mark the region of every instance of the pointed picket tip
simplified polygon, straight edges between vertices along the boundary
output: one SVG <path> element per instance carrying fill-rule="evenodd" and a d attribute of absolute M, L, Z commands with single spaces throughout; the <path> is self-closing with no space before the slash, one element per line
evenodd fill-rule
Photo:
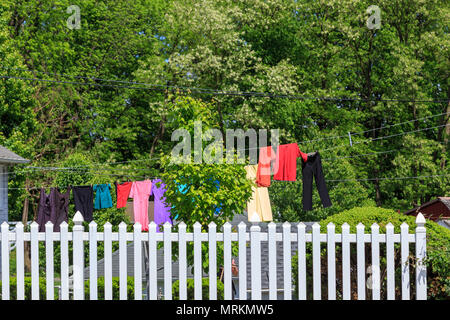
<path fill-rule="evenodd" d="M 183 222 L 178 223 L 178 227 L 186 228 L 186 226 L 185 222 L 181 221 Z"/>
<path fill-rule="evenodd" d="M 419 227 L 420 224 L 421 226 L 425 225 L 426 221 L 426 220 L 422 213 L 420 212 L 419 212 L 416 218 L 416 223 Z"/>
<path fill-rule="evenodd" d="M 306 226 L 303 222 L 299 222 L 297 225 L 298 228 L 305 228 Z"/>
<path fill-rule="evenodd" d="M 313 223 L 312 228 L 313 229 L 320 229 L 320 224 L 318 222 L 314 222 L 316 223 Z"/>
<path fill-rule="evenodd" d="M 5 220 L 1 225 L 1 227 L 9 227 L 9 225 Z"/>
<path fill-rule="evenodd" d="M 24 226 L 22 222 L 21 221 L 16 224 L 16 228 L 19 227 L 23 227 Z"/>
<path fill-rule="evenodd" d="M 108 221 L 104 224 L 104 228 L 108 228 L 108 229 L 112 228 L 112 224 Z"/>
<path fill-rule="evenodd" d="M 141 230 L 142 228 L 142 226 L 139 222 L 135 222 L 133 226 L 135 230 Z"/>
<path fill-rule="evenodd" d="M 50 221 L 49 221 L 45 223 L 45 228 L 49 228 L 53 227 L 53 223 Z"/>
<path fill-rule="evenodd" d="M 216 227 L 217 226 L 215 222 L 213 221 L 209 223 L 208 226 L 209 228 L 214 227 Z"/>
<path fill-rule="evenodd" d="M 405 222 L 403 222 L 400 226 L 400 228 L 404 229 L 408 229 L 409 227 L 409 225 Z"/>
<path fill-rule="evenodd" d="M 119 223 L 119 228 L 123 229 L 124 227 L 126 229 L 127 228 L 127 224 L 123 221 Z"/>
<path fill-rule="evenodd" d="M 34 228 L 39 227 L 39 224 L 35 221 L 33 221 L 30 226 L 32 228 Z"/>
<path fill-rule="evenodd" d="M 163 225 L 163 229 L 166 230 L 170 231 L 172 227 L 172 225 L 168 222 L 166 221 Z"/>
<path fill-rule="evenodd" d="M 89 227 L 97 227 L 97 223 L 93 220 L 89 223 Z"/>
<path fill-rule="evenodd" d="M 232 227 L 231 223 L 227 222 L 225 223 L 224 223 L 223 227 L 224 231 L 225 229 L 229 230 L 230 228 L 230 231 Z"/>
<path fill-rule="evenodd" d="M 74 216 L 73 219 L 74 224 L 77 225 L 81 225 L 84 220 L 82 215 L 80 211 L 77 211 Z"/>
<path fill-rule="evenodd" d="M 276 223 L 274 223 L 273 221 L 268 224 L 268 228 L 276 228 Z M 283 226 L 284 228 L 284 223 Z"/>
<path fill-rule="evenodd" d="M 335 227 L 335 224 L 333 222 L 329 222 L 327 225 L 327 228 Z"/>
<path fill-rule="evenodd" d="M 247 224 L 245 222 L 241 221 L 238 225 L 238 229 L 241 230 L 246 230 Z"/>
<path fill-rule="evenodd" d="M 149 223 L 149 227 L 154 227 L 152 226 L 156 227 L 158 225 L 153 221 L 152 221 Z"/>
<path fill-rule="evenodd" d="M 387 224 L 386 225 L 386 229 L 394 229 L 394 225 L 390 222 Z"/>
<path fill-rule="evenodd" d="M 371 229 L 379 229 L 380 228 L 378 224 L 377 223 L 373 223 L 371 226 Z"/>
<path fill-rule="evenodd" d="M 357 229 L 361 228 L 364 229 L 365 227 L 365 225 L 360 222 L 359 222 L 356 227 Z"/>
<path fill-rule="evenodd" d="M 201 226 L 200 221 L 199 223 L 198 221 L 194 223 L 193 227 L 196 228 L 200 228 Z"/>

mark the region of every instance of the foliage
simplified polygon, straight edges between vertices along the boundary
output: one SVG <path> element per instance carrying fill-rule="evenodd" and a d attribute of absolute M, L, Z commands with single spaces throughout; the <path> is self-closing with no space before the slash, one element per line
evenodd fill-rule
<path fill-rule="evenodd" d="M 120 281 L 118 277 L 112 277 L 112 300 L 120 300 Z M 99 277 L 97 280 L 97 300 L 105 300 L 105 281 L 104 277 Z M 134 277 L 127 277 L 127 300 L 134 300 Z M 89 301 L 90 297 L 90 282 L 88 279 L 85 283 L 85 291 L 84 295 L 85 295 L 84 299 Z"/>
<path fill-rule="evenodd" d="M 10 277 L 9 281 L 10 287 L 10 296 L 11 300 L 13 300 L 17 299 L 17 278 L 15 277 Z M 25 277 L 24 280 L 24 296 L 25 300 L 31 300 L 31 277 Z M 46 279 L 44 278 L 39 278 L 39 299 L 42 300 L 46 300 Z M 58 295 L 58 293 L 56 289 L 55 291 L 55 299 L 57 299 Z M 1 281 L 0 284 L 1 286 Z"/>
<path fill-rule="evenodd" d="M 209 278 L 202 278 L 202 299 L 207 300 L 209 299 Z M 187 300 L 194 300 L 194 279 L 190 278 L 187 281 Z M 217 300 L 224 300 L 224 284 L 217 278 Z M 172 284 L 173 300 L 179 300 L 179 280 L 177 280 Z"/>
<path fill-rule="evenodd" d="M 425 225 L 427 232 L 427 256 L 426 260 L 428 285 L 428 299 L 447 299 L 450 291 L 450 252 L 448 249 L 450 246 L 450 231 L 432 221 L 428 220 Z M 385 233 L 385 228 L 388 223 L 394 224 L 394 233 L 400 233 L 400 225 L 405 222 L 410 226 L 410 233 L 414 233 L 416 226 L 414 217 L 397 213 L 393 210 L 374 207 L 358 207 L 328 217 L 320 222 L 321 232 L 326 233 L 326 227 L 330 222 L 336 225 L 335 233 L 341 233 L 341 225 L 345 223 L 350 224 L 350 233 L 356 233 L 356 225 L 362 223 L 368 229 L 373 223 L 377 223 L 380 227 L 380 233 Z M 384 289 L 386 284 L 386 277 L 385 273 L 386 261 L 385 246 L 381 245 L 380 250 L 382 283 L 381 288 L 382 297 L 386 294 Z M 411 288 L 412 296 L 415 287 L 414 274 L 414 260 L 410 256 Z M 293 259 L 293 280 L 296 285 L 298 280 L 297 256 Z M 400 270 L 399 264 L 400 248 L 396 243 L 394 252 L 396 270 Z M 311 270 L 312 263 L 311 259 L 312 249 L 309 242 L 307 249 L 307 268 Z M 399 271 L 396 274 L 396 295 L 400 292 L 401 275 Z M 356 279 L 355 274 L 352 274 L 352 295 L 356 297 Z M 356 265 L 356 250 L 352 245 L 351 250 L 351 264 Z M 370 245 L 366 245 L 366 266 L 370 265 Z M 338 282 L 342 279 L 339 270 L 341 264 L 337 258 L 336 263 L 338 269 L 336 271 Z M 326 249 L 322 249 L 322 265 L 327 265 Z M 337 244 L 336 257 L 340 257 L 341 247 Z M 311 284 L 312 274 L 308 272 L 309 285 Z M 326 285 L 326 272 L 321 282 Z M 342 293 L 338 285 L 338 295 Z"/>

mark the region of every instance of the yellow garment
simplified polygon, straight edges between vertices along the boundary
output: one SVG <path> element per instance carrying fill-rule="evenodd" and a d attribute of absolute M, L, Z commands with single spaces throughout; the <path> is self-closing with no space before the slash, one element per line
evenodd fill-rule
<path fill-rule="evenodd" d="M 262 187 L 252 186 L 252 196 L 248 202 L 247 205 L 248 220 L 252 222 L 271 221 L 273 220 L 271 206 L 267 187 Z M 256 181 L 257 165 L 251 165 L 245 167 L 247 173 L 246 177 L 254 182 Z"/>

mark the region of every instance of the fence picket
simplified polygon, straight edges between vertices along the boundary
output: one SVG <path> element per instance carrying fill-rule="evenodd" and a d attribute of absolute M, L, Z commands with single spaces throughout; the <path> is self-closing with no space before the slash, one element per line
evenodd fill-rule
<path fill-rule="evenodd" d="M 84 228 L 82 224 L 83 220 L 82 214 L 78 210 L 73 219 L 74 224 L 73 229 L 73 300 L 84 300 L 84 249 L 83 236 Z"/>
<path fill-rule="evenodd" d="M 330 222 L 327 226 L 327 258 L 328 258 L 327 262 L 328 272 L 328 300 L 336 300 L 336 275 L 335 240 L 335 225 Z"/>
<path fill-rule="evenodd" d="M 244 222 L 240 222 L 238 226 L 238 231 L 239 253 L 239 300 L 247 300 L 247 250 L 246 229 L 246 225 Z"/>
<path fill-rule="evenodd" d="M 224 279 L 223 277 L 224 285 L 224 300 L 232 300 L 232 285 L 231 258 L 231 224 L 228 222 L 226 222 L 223 227 L 224 242 Z"/>
<path fill-rule="evenodd" d="M 172 300 L 172 252 L 171 229 L 171 225 L 168 221 L 163 226 L 163 230 L 164 252 L 164 300 Z"/>
<path fill-rule="evenodd" d="M 269 265 L 268 269 L 269 273 L 269 300 L 277 300 L 277 271 L 276 258 L 277 254 L 276 237 L 276 225 L 274 222 L 270 222 L 268 226 L 268 259 Z"/>
<path fill-rule="evenodd" d="M 356 226 L 357 234 L 357 280 L 358 300 L 364 300 L 366 299 L 365 295 L 366 291 L 365 257 L 365 246 L 364 237 L 365 227 L 361 222 Z"/>
<path fill-rule="evenodd" d="M 50 221 L 45 224 L 45 239 L 46 261 L 46 300 L 54 300 L 54 268 L 53 245 L 53 225 Z"/>
<path fill-rule="evenodd" d="M 98 295 L 97 266 L 97 224 L 93 220 L 89 225 L 89 276 L 90 296 L 90 300 L 98 300 Z"/>
<path fill-rule="evenodd" d="M 284 261 L 283 268 L 283 273 L 284 277 L 283 281 L 284 285 L 284 300 L 292 300 L 292 283 L 291 278 L 292 280 L 291 269 L 291 227 L 290 223 L 286 222 L 283 225 L 283 257 Z"/>
<path fill-rule="evenodd" d="M 67 222 L 63 221 L 60 225 L 60 241 L 61 263 L 61 300 L 69 300 L 69 253 L 68 242 L 69 244 L 68 237 L 68 226 Z"/>
<path fill-rule="evenodd" d="M 298 290 L 299 300 L 306 300 L 307 296 L 306 295 L 306 241 L 306 225 L 300 222 L 297 226 L 298 256 L 298 286 L 299 286 Z"/>
<path fill-rule="evenodd" d="M 209 300 L 217 300 L 217 256 L 216 251 L 217 253 L 216 245 L 217 235 L 216 224 L 213 222 L 211 222 L 208 227 L 209 255 Z"/>
<path fill-rule="evenodd" d="M 134 258 L 134 300 L 142 300 L 142 227 L 140 223 L 136 222 L 133 227 L 133 236 Z"/>
<path fill-rule="evenodd" d="M 379 244 L 379 228 L 378 224 L 374 223 L 371 227 L 372 234 L 371 235 L 372 240 L 371 242 L 372 248 L 371 246 L 372 254 L 371 267 L 372 273 L 371 278 L 372 276 L 372 282 L 371 286 L 372 290 L 372 300 L 380 300 L 380 267 Z"/>
<path fill-rule="evenodd" d="M 149 269 L 148 267 L 149 290 L 148 295 L 150 300 L 157 300 L 157 242 L 156 235 L 157 235 L 156 231 L 157 225 L 152 221 L 149 225 L 148 239 L 149 253 Z"/>
<path fill-rule="evenodd" d="M 17 282 L 16 280 L 17 288 L 17 300 L 25 300 L 24 281 L 24 226 L 22 222 L 18 222 L 15 229 L 16 231 L 16 272 Z"/>
<path fill-rule="evenodd" d="M 426 257 L 426 231 L 425 226 L 426 220 L 420 211 L 416 218 L 416 222 L 417 226 L 416 229 L 416 238 L 415 242 L 416 248 L 416 257 L 417 261 L 416 268 L 416 300 L 427 300 L 427 289 L 426 266 L 424 260 Z"/>
<path fill-rule="evenodd" d="M 179 300 L 187 300 L 187 269 L 186 246 L 186 225 L 183 221 L 178 225 L 179 241 Z"/>
<path fill-rule="evenodd" d="M 127 245 L 126 236 L 127 236 L 126 232 L 127 224 L 122 221 L 119 225 L 119 300 L 127 300 Z"/>
<path fill-rule="evenodd" d="M 318 223 L 314 223 L 312 227 L 312 236 L 313 258 L 313 300 L 321 300 L 321 265 L 320 258 L 321 260 L 320 239 L 320 226 Z"/>
<path fill-rule="evenodd" d="M 30 225 L 31 248 L 31 300 L 39 300 L 39 252 L 38 231 L 39 225 L 34 221 Z"/>
<path fill-rule="evenodd" d="M 201 224 L 198 222 L 196 222 L 193 227 L 194 235 L 194 300 L 202 300 L 202 271 L 201 238 L 200 240 L 201 232 Z"/>
<path fill-rule="evenodd" d="M 395 300 L 395 277 L 394 254 L 394 227 L 390 222 L 386 226 L 386 255 L 387 289 L 387 300 Z"/>
<path fill-rule="evenodd" d="M 2 283 L 2 300 L 10 300 L 10 286 L 9 282 L 10 274 L 9 262 L 10 258 L 9 245 L 9 226 L 7 222 L 3 222 L 1 225 L 1 263 L 2 271 L 1 269 Z"/>
<path fill-rule="evenodd" d="M 112 288 L 112 226 L 108 221 L 104 225 L 104 284 L 105 300 L 112 300 L 113 295 Z"/>
<path fill-rule="evenodd" d="M 341 226 L 342 232 L 342 270 L 343 296 L 343 300 L 351 300 L 351 287 L 350 289 L 351 284 L 350 275 L 351 268 L 350 263 L 350 241 L 349 237 L 350 229 L 350 224 L 345 223 Z"/>
<path fill-rule="evenodd" d="M 260 226 L 251 226 L 250 231 L 251 258 L 251 300 L 261 300 L 261 254 L 260 231 Z"/>
<path fill-rule="evenodd" d="M 408 260 L 409 258 L 409 225 L 405 222 L 403 222 L 400 228 L 401 228 L 401 271 L 402 293 L 402 300 L 410 300 L 410 272 Z"/>

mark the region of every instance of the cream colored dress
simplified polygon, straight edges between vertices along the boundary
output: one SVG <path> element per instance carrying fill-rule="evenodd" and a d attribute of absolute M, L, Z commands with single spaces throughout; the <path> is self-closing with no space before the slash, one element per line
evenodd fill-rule
<path fill-rule="evenodd" d="M 252 186 L 252 196 L 248 202 L 247 205 L 248 220 L 251 222 L 272 221 L 273 220 L 271 206 L 267 187 L 262 187 Z M 245 167 L 247 173 L 246 177 L 254 182 L 256 181 L 257 165 L 250 165 Z"/>

